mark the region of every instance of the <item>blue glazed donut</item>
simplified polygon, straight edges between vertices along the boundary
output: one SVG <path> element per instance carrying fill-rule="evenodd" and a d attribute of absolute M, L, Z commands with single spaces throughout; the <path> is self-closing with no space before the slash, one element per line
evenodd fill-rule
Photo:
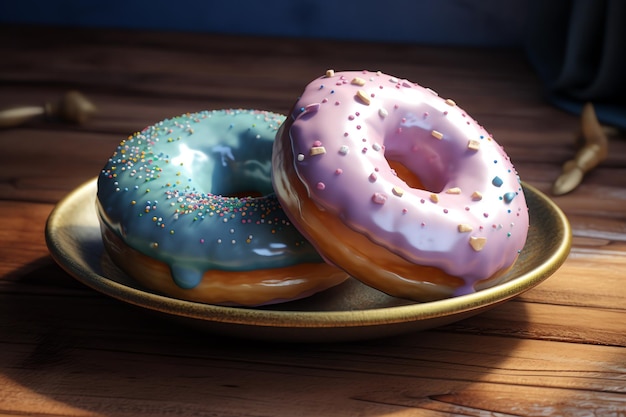
<path fill-rule="evenodd" d="M 183 115 L 162 121 L 130 136 L 119 144 L 98 177 L 97 206 L 105 247 L 116 265 L 148 288 L 178 298 L 214 304 L 251 306 L 281 302 L 301 298 L 343 282 L 348 277 L 345 273 L 323 261 L 315 250 L 292 225 L 282 210 L 273 192 L 271 177 L 272 146 L 276 132 L 285 119 L 283 115 L 257 110 L 215 110 Z"/>

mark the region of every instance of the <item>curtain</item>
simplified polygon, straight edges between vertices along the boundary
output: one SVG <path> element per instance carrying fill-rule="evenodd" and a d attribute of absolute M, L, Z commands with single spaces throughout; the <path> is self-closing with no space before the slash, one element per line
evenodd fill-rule
<path fill-rule="evenodd" d="M 531 63 L 535 68 L 544 86 L 547 99 L 556 106 L 572 113 L 579 114 L 584 104 L 589 101 L 594 105 L 598 118 L 602 123 L 626 129 L 626 0 L 531 0 L 528 24 L 527 52 Z"/>

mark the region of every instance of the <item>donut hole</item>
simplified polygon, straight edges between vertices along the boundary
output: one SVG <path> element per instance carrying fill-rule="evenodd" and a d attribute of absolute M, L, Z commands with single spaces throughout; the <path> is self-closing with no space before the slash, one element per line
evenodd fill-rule
<path fill-rule="evenodd" d="M 403 164 L 398 161 L 388 160 L 390 168 L 394 170 L 397 176 L 401 179 L 410 187 L 416 189 L 426 189 L 424 184 L 419 177 Z M 428 191 L 433 191 L 432 189 Z"/>
<path fill-rule="evenodd" d="M 391 168 L 395 170 L 398 177 L 406 182 L 411 188 L 423 190 L 432 193 L 441 193 L 449 182 L 451 178 L 451 173 L 456 172 L 458 167 L 451 156 L 457 153 L 447 142 L 432 140 L 423 133 L 414 128 L 405 128 L 401 135 L 396 134 L 389 136 L 385 136 L 384 141 L 385 148 L 384 157 Z"/>
<path fill-rule="evenodd" d="M 203 150 L 206 157 L 202 163 L 195 163 L 193 177 L 206 187 L 205 191 L 211 194 L 226 197 L 240 198 L 249 197 L 260 197 L 274 193 L 271 178 L 271 147 L 267 146 L 229 147 L 221 145 L 208 150 Z"/>

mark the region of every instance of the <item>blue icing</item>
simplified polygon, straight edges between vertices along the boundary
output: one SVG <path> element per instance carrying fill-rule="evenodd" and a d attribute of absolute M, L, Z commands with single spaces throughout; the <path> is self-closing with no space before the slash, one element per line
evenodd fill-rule
<path fill-rule="evenodd" d="M 218 110 L 188 114 L 165 120 L 134 134 L 120 143 L 98 177 L 98 195 L 101 217 L 130 247 L 170 265 L 175 282 L 183 288 L 192 288 L 198 284 L 204 272 L 213 269 L 236 271 L 284 267 L 305 262 L 323 262 L 316 251 L 296 230 L 280 207 L 271 183 L 271 159 L 274 136 L 286 117 L 273 113 L 250 110 Z"/>
<path fill-rule="evenodd" d="M 201 282 L 204 271 L 193 268 L 186 265 L 176 264 L 172 264 L 170 267 L 171 272 L 174 282 L 180 287 L 184 289 L 190 289 L 195 287 Z"/>

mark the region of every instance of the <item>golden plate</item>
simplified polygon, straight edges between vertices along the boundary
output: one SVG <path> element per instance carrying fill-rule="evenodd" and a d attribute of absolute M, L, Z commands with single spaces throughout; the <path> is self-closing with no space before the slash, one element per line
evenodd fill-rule
<path fill-rule="evenodd" d="M 391 297 L 352 279 L 336 287 L 303 300 L 259 308 L 246 308 L 215 306 L 175 299 L 157 294 L 140 286 L 115 266 L 104 251 L 95 206 L 97 183 L 92 180 L 79 187 L 60 202 L 50 215 L 46 227 L 46 241 L 52 256 L 59 265 L 80 282 L 100 292 L 125 302 L 181 320 L 186 324 L 233 336 L 274 341 L 323 342 L 355 340 L 383 337 L 431 328 L 451 323 L 474 315 L 508 300 L 539 284 L 557 270 L 565 260 L 571 247 L 571 230 L 567 219 L 560 209 L 542 193 L 527 184 L 523 185 L 529 208 L 531 226 L 525 248 L 504 282 L 494 287 L 471 294 L 433 302 L 419 303 Z"/>

